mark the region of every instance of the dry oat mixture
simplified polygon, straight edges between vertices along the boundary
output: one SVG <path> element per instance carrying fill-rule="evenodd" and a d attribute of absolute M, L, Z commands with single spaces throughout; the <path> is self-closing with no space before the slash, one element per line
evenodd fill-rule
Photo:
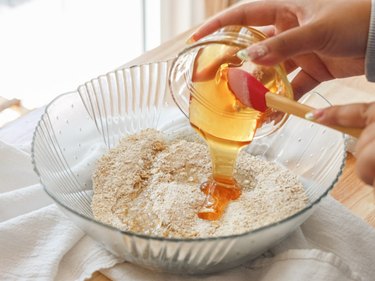
<path fill-rule="evenodd" d="M 245 152 L 239 154 L 235 176 L 243 188 L 240 198 L 230 203 L 221 219 L 217 221 L 207 221 L 198 218 L 197 213 L 204 200 L 205 196 L 199 189 L 200 184 L 206 180 L 211 171 L 211 164 L 206 144 L 196 138 L 182 136 L 171 139 L 156 130 L 148 129 L 135 135 L 129 136 L 121 140 L 118 146 L 112 149 L 99 160 L 93 178 L 93 185 L 94 193 L 92 203 L 93 214 L 97 220 L 111 225 L 120 229 L 154 236 L 187 238 L 221 236 L 242 233 L 278 221 L 291 215 L 305 207 L 308 201 L 302 185 L 290 171 L 274 163 L 268 162 Z"/>

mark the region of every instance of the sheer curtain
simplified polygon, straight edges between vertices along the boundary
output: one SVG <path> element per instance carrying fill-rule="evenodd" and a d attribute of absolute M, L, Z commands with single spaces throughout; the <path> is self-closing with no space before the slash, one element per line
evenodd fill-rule
<path fill-rule="evenodd" d="M 212 16 L 221 11 L 238 2 L 238 0 L 205 0 L 205 17 L 207 18 Z"/>
<path fill-rule="evenodd" d="M 204 20 L 239 1 L 237 0 L 177 0 L 161 0 L 161 42 L 164 42 L 183 32 L 201 24 Z"/>

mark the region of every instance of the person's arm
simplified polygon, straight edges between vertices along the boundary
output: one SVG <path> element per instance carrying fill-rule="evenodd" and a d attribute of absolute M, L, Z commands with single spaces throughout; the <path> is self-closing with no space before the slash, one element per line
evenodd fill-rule
<path fill-rule="evenodd" d="M 366 77 L 368 81 L 375 82 L 375 0 L 372 0 L 371 15 L 370 20 L 370 24 L 368 38 L 366 53 L 365 64 L 365 71 Z"/>

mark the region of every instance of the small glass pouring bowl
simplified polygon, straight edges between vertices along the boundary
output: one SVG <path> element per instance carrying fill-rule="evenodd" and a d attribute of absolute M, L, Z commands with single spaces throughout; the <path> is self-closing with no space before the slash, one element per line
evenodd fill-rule
<path fill-rule="evenodd" d="M 215 114 L 228 117 L 220 122 L 223 122 L 222 126 L 226 126 L 228 130 L 228 134 L 232 134 L 230 124 L 239 117 L 229 113 L 226 107 L 222 107 L 208 99 L 206 93 L 201 92 L 196 87 L 194 81 L 215 75 L 216 67 L 225 64 L 234 67 L 240 67 L 254 76 L 272 92 L 276 94 L 285 96 L 292 99 L 293 93 L 285 71 L 282 65 L 277 65 L 273 67 L 260 66 L 248 61 L 241 60 L 236 54 L 240 50 L 265 39 L 265 35 L 259 31 L 250 27 L 240 26 L 227 26 L 187 47 L 175 58 L 172 64 L 169 76 L 169 84 L 172 96 L 175 102 L 182 112 L 189 118 L 190 115 L 189 108 L 192 97 L 196 98 L 202 106 L 207 108 Z M 278 129 L 285 121 L 288 115 L 270 108 L 263 114 L 261 123 L 256 132 L 254 139 L 266 136 Z M 242 120 L 246 120 L 254 117 L 243 115 Z M 206 120 L 211 123 L 206 126 L 208 127 L 212 125 L 213 120 Z"/>

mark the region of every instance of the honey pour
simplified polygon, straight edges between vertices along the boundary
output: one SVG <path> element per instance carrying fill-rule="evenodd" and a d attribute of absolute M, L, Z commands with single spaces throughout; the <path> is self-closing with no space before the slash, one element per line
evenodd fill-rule
<path fill-rule="evenodd" d="M 208 145 L 212 162 L 212 176 L 201 185 L 201 189 L 206 195 L 205 201 L 198 214 L 201 219 L 210 220 L 220 219 L 230 201 L 238 198 L 241 194 L 241 187 L 234 177 L 234 172 L 237 156 L 241 149 L 251 143 L 257 129 L 271 113 L 269 112 L 262 113 L 244 105 L 235 97 L 228 84 L 228 68 L 233 67 L 244 67 L 244 63 L 235 55 L 238 49 L 232 46 L 218 45 L 211 45 L 199 51 L 195 60 L 192 81 L 189 110 L 189 118 L 191 126 L 203 137 Z M 257 68 L 248 69 L 254 75 L 261 75 L 262 83 L 266 84 L 268 89 L 276 91 L 278 82 L 276 72 L 271 69 L 261 73 Z"/>

